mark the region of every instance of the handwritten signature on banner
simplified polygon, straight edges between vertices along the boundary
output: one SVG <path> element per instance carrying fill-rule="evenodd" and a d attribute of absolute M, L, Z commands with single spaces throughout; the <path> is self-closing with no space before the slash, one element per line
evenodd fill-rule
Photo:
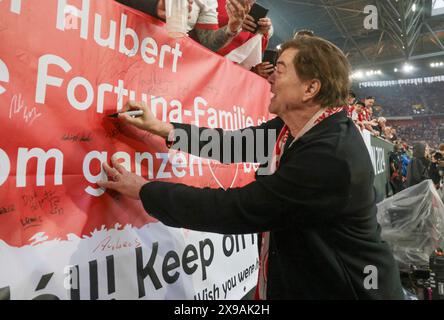
<path fill-rule="evenodd" d="M 116 237 L 108 236 L 101 241 L 99 243 L 96 247 L 92 252 L 95 253 L 98 251 L 105 252 L 112 251 L 116 251 L 121 249 L 125 249 L 138 248 L 142 246 L 142 241 L 137 238 L 133 240 L 123 240 L 119 237 Z"/>
<path fill-rule="evenodd" d="M 23 203 L 26 208 L 30 208 L 31 212 L 38 211 L 42 211 L 46 212 L 51 215 L 60 215 L 64 214 L 64 209 L 60 206 L 61 202 L 61 198 L 55 191 L 51 191 L 45 190 L 43 194 L 39 194 L 36 190 L 31 194 L 26 194 L 22 195 Z"/>
<path fill-rule="evenodd" d="M 62 138 L 63 141 L 80 142 L 89 142 L 93 140 L 91 131 L 88 133 L 79 133 L 75 134 L 69 133 L 65 133 Z"/>
<path fill-rule="evenodd" d="M 24 121 L 29 125 L 32 125 L 36 119 L 40 117 L 42 114 L 37 112 L 37 108 L 35 107 L 31 108 L 26 105 L 24 99 L 23 99 L 21 94 L 17 94 L 12 97 L 10 105 L 9 115 L 9 119 L 13 119 L 16 116 L 22 116 Z"/>
<path fill-rule="evenodd" d="M 3 206 L 5 207 L 0 207 L 0 215 L 5 214 L 12 212 L 16 211 L 15 210 L 15 205 L 11 204 L 13 205 Z"/>
<path fill-rule="evenodd" d="M 40 216 L 28 216 L 20 219 L 21 224 L 22 226 L 25 230 L 31 227 L 39 227 L 42 225 L 43 221 L 42 217 Z"/>

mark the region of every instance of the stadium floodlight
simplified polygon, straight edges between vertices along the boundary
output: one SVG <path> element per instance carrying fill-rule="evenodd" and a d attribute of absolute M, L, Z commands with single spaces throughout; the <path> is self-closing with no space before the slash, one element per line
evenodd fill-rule
<path fill-rule="evenodd" d="M 433 62 L 429 65 L 433 68 L 436 68 L 444 66 L 444 62 L 440 61 L 442 62 Z"/>
<path fill-rule="evenodd" d="M 410 63 L 405 63 L 403 66 L 403 72 L 408 73 L 412 72 L 414 69 L 413 65 L 409 64 Z"/>
<path fill-rule="evenodd" d="M 351 76 L 352 78 L 357 79 L 361 79 L 365 76 L 364 75 L 363 71 L 359 70 L 355 71 Z"/>

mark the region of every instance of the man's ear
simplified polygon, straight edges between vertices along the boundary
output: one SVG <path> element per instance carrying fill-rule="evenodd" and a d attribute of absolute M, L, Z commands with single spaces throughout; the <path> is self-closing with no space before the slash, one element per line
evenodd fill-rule
<path fill-rule="evenodd" d="M 316 79 L 312 79 L 307 81 L 304 83 L 304 95 L 302 100 L 305 102 L 315 98 L 317 96 L 321 89 L 321 84 L 320 80 Z"/>

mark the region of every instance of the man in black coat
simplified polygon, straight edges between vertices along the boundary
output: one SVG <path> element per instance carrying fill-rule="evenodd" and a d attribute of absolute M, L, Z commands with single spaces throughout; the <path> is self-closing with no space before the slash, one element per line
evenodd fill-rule
<path fill-rule="evenodd" d="M 220 130 L 203 129 L 184 124 L 166 123 L 156 119 L 145 104 L 130 102 L 127 109 L 143 109 L 143 117 L 136 118 L 120 115 L 122 121 L 165 138 L 179 146 L 184 151 L 191 151 L 184 140 L 199 140 L 199 148 L 192 150 L 194 154 L 204 156 L 200 153 L 207 144 L 216 146 L 211 154 L 205 155 L 221 159 L 229 150 L 235 153 L 225 161 L 251 161 L 253 157 L 245 151 L 250 143 L 257 147 L 261 128 L 267 135 L 276 132 L 278 137 L 272 156 L 268 158 L 269 174 L 241 188 L 223 189 L 198 188 L 165 182 L 148 182 L 141 177 L 127 171 L 113 160 L 113 168 L 104 163 L 104 168 L 111 180 L 100 182 L 99 186 L 116 190 L 127 196 L 141 200 L 146 211 L 166 225 L 216 233 L 249 233 L 269 231 L 268 280 L 266 287 L 266 299 L 403 299 L 397 266 L 388 245 L 380 239 L 380 227 L 376 219 L 375 192 L 373 186 L 374 174 L 369 154 L 359 131 L 345 113 L 334 106 L 345 105 L 349 87 L 349 64 L 342 51 L 326 40 L 316 37 L 300 37 L 284 44 L 277 65 L 277 69 L 269 79 L 274 95 L 268 110 L 278 117 L 258 127 L 244 129 L 227 135 Z M 226 139 L 242 135 L 249 129 L 254 141 L 243 140 L 242 148 L 236 150 Z M 214 138 L 209 142 L 198 139 L 204 130 Z"/>

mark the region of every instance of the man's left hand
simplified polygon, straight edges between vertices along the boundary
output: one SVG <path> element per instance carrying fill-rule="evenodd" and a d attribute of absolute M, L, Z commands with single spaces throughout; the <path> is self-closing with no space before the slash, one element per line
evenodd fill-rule
<path fill-rule="evenodd" d="M 112 164 L 112 167 L 107 164 L 108 163 L 103 163 L 103 167 L 110 181 L 100 181 L 96 183 L 101 187 L 109 189 L 114 190 L 128 197 L 136 200 L 140 200 L 139 193 L 143 185 L 149 182 L 141 177 L 137 175 L 126 170 L 122 165 L 118 164 L 116 160 L 112 158 L 111 160 Z"/>

